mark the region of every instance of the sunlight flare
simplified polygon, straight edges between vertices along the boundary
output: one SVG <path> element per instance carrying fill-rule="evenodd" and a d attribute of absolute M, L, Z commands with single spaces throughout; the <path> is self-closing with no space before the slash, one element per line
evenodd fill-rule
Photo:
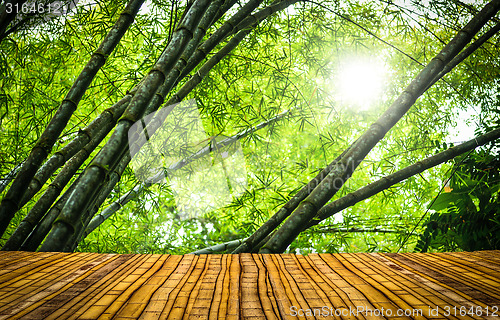
<path fill-rule="evenodd" d="M 346 60 L 340 64 L 335 80 L 335 84 L 337 97 L 340 103 L 346 106 L 353 107 L 361 111 L 369 109 L 376 101 L 380 97 L 382 92 L 385 72 L 385 68 L 381 62 L 370 60 L 372 59 L 361 59 L 359 58 Z"/>

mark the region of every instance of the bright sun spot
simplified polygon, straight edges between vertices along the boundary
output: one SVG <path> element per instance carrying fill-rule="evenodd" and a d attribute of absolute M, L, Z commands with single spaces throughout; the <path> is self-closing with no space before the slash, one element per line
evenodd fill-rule
<path fill-rule="evenodd" d="M 337 75 L 335 79 L 336 94 L 339 102 L 346 107 L 353 107 L 361 111 L 369 109 L 371 105 L 380 97 L 383 88 L 384 74 L 384 67 L 382 63 L 366 59 L 352 59 L 340 64 Z"/>

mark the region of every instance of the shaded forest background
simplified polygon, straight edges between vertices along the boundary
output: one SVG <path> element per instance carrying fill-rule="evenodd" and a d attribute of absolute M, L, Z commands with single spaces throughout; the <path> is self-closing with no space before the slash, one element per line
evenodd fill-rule
<path fill-rule="evenodd" d="M 120 169 L 103 165 L 106 178 L 96 179 L 99 192 L 79 197 L 87 200 L 77 212 L 81 225 L 69 228 L 77 234 L 60 250 L 127 253 L 188 253 L 214 245 L 247 238 L 365 132 L 378 119 L 454 36 L 486 6 L 487 1 L 336 1 L 290 1 L 260 2 L 212 1 L 214 19 L 199 40 L 202 44 L 229 25 L 227 32 L 190 72 L 180 68 L 172 87 L 158 103 L 166 107 L 177 101 L 182 89 L 192 86 L 183 101 L 195 101 L 206 136 L 176 156 L 181 160 L 206 147 L 218 151 L 224 139 L 239 147 L 241 154 L 228 149 L 223 151 L 241 156 L 231 170 L 245 169 L 241 190 L 224 196 L 219 206 L 206 210 L 193 204 L 181 205 L 170 179 L 155 183 L 144 182 L 130 164 Z M 67 223 L 62 216 L 49 217 L 50 208 L 62 211 L 77 181 L 87 167 L 97 167 L 98 152 L 110 141 L 114 129 L 101 140 L 86 142 L 88 153 L 63 186 L 56 177 L 64 175 L 66 158 L 33 193 L 18 210 L 4 209 L 11 206 L 8 192 L 33 148 L 44 142 L 43 133 L 61 104 L 74 102 L 66 96 L 89 59 L 104 60 L 48 154 L 48 158 L 85 133 L 91 121 L 123 98 L 149 87 L 139 82 L 151 76 L 180 32 L 197 36 L 193 30 L 183 29 L 190 11 L 204 1 L 135 1 L 80 1 L 67 15 L 51 16 L 46 14 L 20 15 L 0 28 L 0 166 L 3 234 L 0 245 L 4 246 L 32 209 L 41 207 L 43 195 L 59 189 L 38 222 L 33 222 L 15 249 L 36 250 L 55 223 Z M 457 157 L 415 175 L 365 199 L 302 231 L 285 251 L 294 253 L 337 252 L 477 250 L 500 247 L 499 144 L 493 134 L 483 147 L 464 151 Z M 488 33 L 484 42 L 443 78 L 427 90 L 364 159 L 330 202 L 469 139 L 500 129 L 500 95 L 498 18 L 491 18 L 472 40 L 476 41 Z M 368 100 L 352 100 L 340 89 L 347 80 L 344 68 L 352 62 L 362 67 L 350 71 L 350 75 L 360 86 L 373 64 L 383 69 L 379 92 Z M 114 50 L 104 54 L 99 46 L 117 20 L 133 17 L 131 7 L 138 12 Z M 214 185 L 205 184 L 188 191 L 192 199 L 202 199 Z M 250 5 L 239 21 L 255 14 L 244 28 L 233 28 L 232 19 Z M 191 85 L 211 59 L 221 58 L 196 85 Z M 119 114 L 111 116 L 115 123 L 135 120 Z M 229 53 L 221 54 L 233 40 L 240 42 Z M 254 24 L 258 12 L 264 12 L 262 22 Z M 142 117 L 149 113 L 145 110 L 128 113 Z M 121 143 L 120 158 L 130 150 Z M 96 136 L 106 126 L 102 123 L 95 131 Z M 498 0 L 488 4 L 493 7 L 498 11 Z M 195 178 L 188 174 L 186 179 L 194 184 Z M 170 62 L 170 71 L 180 62 Z M 211 8 L 207 2 L 205 13 Z"/>

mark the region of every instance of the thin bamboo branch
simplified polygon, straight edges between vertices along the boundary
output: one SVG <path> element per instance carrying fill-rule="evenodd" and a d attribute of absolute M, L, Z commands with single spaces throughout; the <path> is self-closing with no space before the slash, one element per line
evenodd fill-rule
<path fill-rule="evenodd" d="M 83 235 L 83 239 L 97 228 L 106 220 L 128 203 L 130 201 L 136 198 L 147 188 L 153 184 L 147 183 L 142 183 L 137 185 L 131 190 L 130 190 L 123 195 L 117 200 L 112 203 L 107 207 L 100 213 L 93 218 L 88 225 Z"/>
<path fill-rule="evenodd" d="M 177 170 L 182 168 L 194 161 L 209 154 L 211 151 L 221 149 L 232 144 L 241 139 L 283 118 L 289 114 L 290 109 L 275 116 L 268 120 L 234 135 L 221 140 L 215 144 L 210 143 L 206 146 L 202 148 L 198 151 L 194 153 L 190 156 L 179 161 L 169 166 L 167 170 Z"/>
<path fill-rule="evenodd" d="M 452 159 L 457 156 L 500 138 L 500 128 L 487 133 L 425 159 L 378 180 L 363 187 L 336 200 L 331 203 L 324 206 L 319 210 L 317 216 L 308 223 L 304 230 L 313 226 L 341 211 L 382 191 L 406 179 L 447 161 Z"/>
<path fill-rule="evenodd" d="M 239 240 L 234 240 L 212 246 L 192 252 L 188 253 L 189 254 L 193 254 L 197 255 L 204 254 L 212 254 L 226 251 L 235 248 L 241 244 L 246 239 L 237 239 Z"/>
<path fill-rule="evenodd" d="M 320 233 L 376 233 L 389 234 L 393 233 L 398 234 L 404 234 L 408 232 L 406 231 L 389 229 L 377 228 L 378 227 L 368 229 L 364 228 L 350 227 L 352 228 L 342 228 L 329 226 L 325 226 L 316 230 L 315 231 L 315 232 Z"/>
<path fill-rule="evenodd" d="M 369 152 L 403 116 L 428 87 L 428 86 L 452 59 L 471 41 L 473 37 L 500 9 L 500 0 L 493 0 L 482 9 L 480 13 L 473 18 L 417 76 L 391 106 L 357 141 L 325 179 L 304 199 L 271 239 L 261 248 L 260 253 L 282 253 L 302 230 L 304 226 L 314 217 L 319 209 L 325 205 L 342 186 L 359 164 Z"/>
<path fill-rule="evenodd" d="M 77 107 L 79 102 L 97 73 L 99 69 L 103 66 L 108 56 L 110 55 L 132 23 L 144 0 L 131 0 L 127 5 L 115 24 L 105 37 L 77 78 L 64 99 L 56 113 L 42 134 L 26 160 L 20 171 L 0 205 L 0 235 L 3 235 L 15 213 L 18 211 L 19 204 L 25 193 L 31 180 L 44 160 L 50 152 L 54 144 L 65 127 L 70 118 Z"/>

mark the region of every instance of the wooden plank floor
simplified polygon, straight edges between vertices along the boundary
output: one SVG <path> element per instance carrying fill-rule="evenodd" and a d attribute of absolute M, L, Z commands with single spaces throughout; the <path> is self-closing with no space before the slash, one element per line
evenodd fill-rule
<path fill-rule="evenodd" d="M 243 254 L 239 255 L 123 255 L 84 253 L 48 253 L 0 252 L 0 319 L 268 319 L 500 319 L 500 251 L 482 251 L 473 253 L 393 254 L 313 254 L 306 256 L 288 254 L 276 255 Z"/>

